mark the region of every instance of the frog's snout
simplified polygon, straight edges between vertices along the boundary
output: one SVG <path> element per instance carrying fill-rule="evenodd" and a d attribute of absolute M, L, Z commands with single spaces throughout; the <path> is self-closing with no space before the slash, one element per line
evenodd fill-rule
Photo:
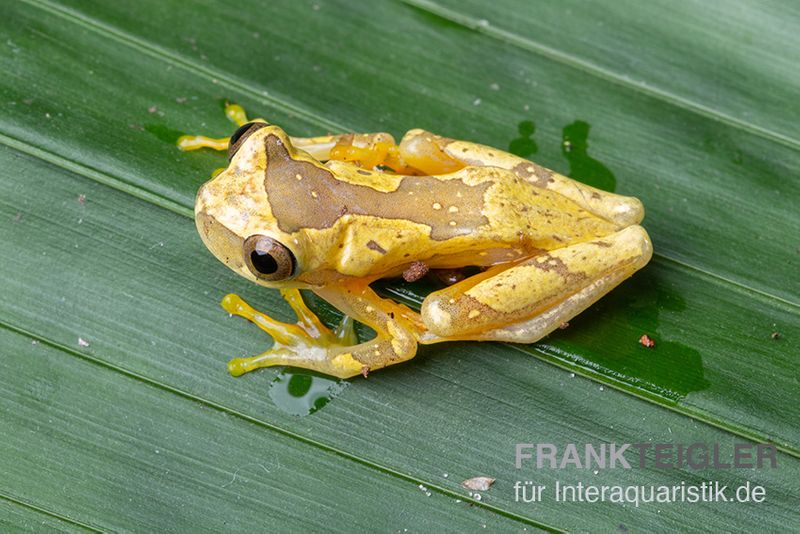
<path fill-rule="evenodd" d="M 229 229 L 216 218 L 208 205 L 203 202 L 199 193 L 195 209 L 195 218 L 196 226 L 202 240 L 208 249 L 223 263 L 235 271 L 241 273 L 244 268 L 242 256 L 243 239 Z"/>

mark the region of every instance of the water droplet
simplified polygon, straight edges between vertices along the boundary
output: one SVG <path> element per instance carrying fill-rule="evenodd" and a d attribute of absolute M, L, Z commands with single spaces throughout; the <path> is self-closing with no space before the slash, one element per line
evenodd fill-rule
<path fill-rule="evenodd" d="M 286 369 L 277 375 L 270 385 L 269 395 L 277 407 L 283 411 L 292 415 L 303 416 L 312 414 L 323 407 L 333 398 L 342 392 L 348 386 L 348 382 L 303 370 L 291 369 Z"/>

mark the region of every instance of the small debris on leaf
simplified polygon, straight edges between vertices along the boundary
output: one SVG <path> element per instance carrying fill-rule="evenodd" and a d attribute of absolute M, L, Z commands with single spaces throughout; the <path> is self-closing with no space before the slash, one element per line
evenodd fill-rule
<path fill-rule="evenodd" d="M 645 347 L 648 348 L 653 348 L 655 345 L 655 341 L 646 334 L 643 334 L 639 339 L 639 343 Z"/>
<path fill-rule="evenodd" d="M 86 197 L 85 194 L 79 194 L 78 197 L 78 202 L 83 205 L 86 201 Z"/>
<path fill-rule="evenodd" d="M 483 476 L 478 476 L 463 481 L 462 486 L 466 488 L 471 490 L 482 491 L 487 491 L 495 481 L 497 479 Z"/>
<path fill-rule="evenodd" d="M 429 270 L 429 266 L 425 262 L 419 261 L 414 261 L 403 273 L 402 278 L 407 282 L 413 282 L 419 280 L 427 274 Z"/>
<path fill-rule="evenodd" d="M 158 110 L 156 106 L 151 106 L 148 108 L 148 112 L 152 114 L 152 113 L 156 113 Z"/>
<path fill-rule="evenodd" d="M 771 334 L 771 338 L 774 340 L 776 340 L 780 338 L 781 337 L 781 333 L 777 331 L 773 331 Z"/>
<path fill-rule="evenodd" d="M 90 342 L 80 337 L 78 339 L 78 345 L 82 347 L 88 347 L 90 346 Z"/>
<path fill-rule="evenodd" d="M 437 269 L 432 272 L 444 285 L 450 286 L 463 280 L 467 277 L 462 270 L 458 269 Z"/>

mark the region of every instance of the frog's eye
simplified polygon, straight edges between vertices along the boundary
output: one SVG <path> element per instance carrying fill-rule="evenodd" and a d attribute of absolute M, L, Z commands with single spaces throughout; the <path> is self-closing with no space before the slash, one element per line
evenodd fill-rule
<path fill-rule="evenodd" d="M 267 126 L 267 124 L 260 122 L 250 122 L 238 128 L 231 137 L 229 141 L 228 152 L 228 159 L 230 161 L 241 146 L 251 134 L 260 129 Z"/>
<path fill-rule="evenodd" d="M 250 270 L 257 278 L 267 281 L 280 281 L 289 278 L 294 274 L 296 263 L 294 256 L 290 250 L 278 241 L 263 235 L 253 235 L 244 240 L 244 254 L 245 262 Z"/>

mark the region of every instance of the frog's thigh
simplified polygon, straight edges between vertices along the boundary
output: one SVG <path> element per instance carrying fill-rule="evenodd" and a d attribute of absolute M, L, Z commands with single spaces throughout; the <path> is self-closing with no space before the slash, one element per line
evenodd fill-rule
<path fill-rule="evenodd" d="M 499 266 L 449 287 L 429 295 L 422 304 L 422 319 L 428 329 L 442 339 L 507 340 L 530 342 L 537 340 L 582 311 L 648 262 L 652 254 L 652 247 L 646 231 L 641 226 L 630 226 L 604 238 L 569 246 L 530 258 L 506 268 Z"/>
<path fill-rule="evenodd" d="M 644 210 L 641 202 L 635 198 L 618 195 L 597 189 L 542 167 L 526 159 L 495 148 L 479 144 L 442 137 L 420 129 L 415 129 L 406 133 L 400 144 L 400 154 L 407 163 L 429 174 L 438 174 L 455 171 L 466 166 L 491 166 L 507 169 L 536 186 L 554 191 L 565 196 L 585 209 L 622 227 L 638 223 L 644 218 Z"/>

